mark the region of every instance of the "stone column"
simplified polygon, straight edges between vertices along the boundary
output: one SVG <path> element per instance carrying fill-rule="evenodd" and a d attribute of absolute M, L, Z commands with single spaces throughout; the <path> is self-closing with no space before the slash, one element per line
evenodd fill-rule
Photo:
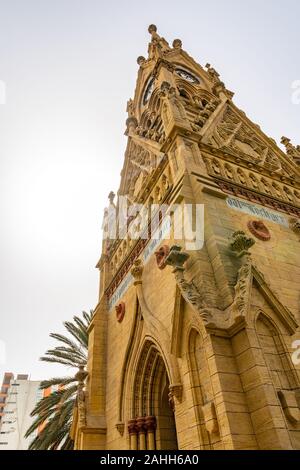
<path fill-rule="evenodd" d="M 139 444 L 139 450 L 146 450 L 146 433 L 145 418 L 143 417 L 139 417 L 141 418 L 137 418 L 136 422 L 137 430 L 138 428 Z"/>
<path fill-rule="evenodd" d="M 128 422 L 128 430 L 130 438 L 130 450 L 138 450 L 138 430 L 136 425 L 136 421 L 137 420 L 133 419 Z"/>
<path fill-rule="evenodd" d="M 156 447 L 155 442 L 156 419 L 154 416 L 153 416 L 149 416 L 145 418 L 145 426 L 147 431 L 148 445 L 148 450 L 155 450 Z"/>

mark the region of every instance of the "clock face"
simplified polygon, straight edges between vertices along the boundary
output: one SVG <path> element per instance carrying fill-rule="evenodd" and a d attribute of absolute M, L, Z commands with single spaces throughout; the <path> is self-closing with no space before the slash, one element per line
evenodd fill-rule
<path fill-rule="evenodd" d="M 143 102 L 144 105 L 148 102 L 151 96 L 154 89 L 154 78 L 150 78 L 150 80 L 149 80 L 144 93 Z"/>
<path fill-rule="evenodd" d="M 189 72 L 183 69 L 179 68 L 178 67 L 175 71 L 177 75 L 191 83 L 199 83 L 199 79 L 197 78 Z"/>

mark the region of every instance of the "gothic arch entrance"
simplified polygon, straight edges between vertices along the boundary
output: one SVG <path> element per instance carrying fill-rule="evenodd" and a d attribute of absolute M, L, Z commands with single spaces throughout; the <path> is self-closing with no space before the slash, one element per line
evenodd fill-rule
<path fill-rule="evenodd" d="M 144 346 L 136 367 L 136 372 L 133 384 L 132 397 L 131 418 L 128 424 L 128 429 L 130 440 L 130 449 L 151 450 L 159 449 L 166 450 L 178 449 L 177 440 L 176 426 L 172 402 L 169 398 L 169 379 L 166 367 L 163 359 L 157 348 L 151 341 L 147 341 Z"/>

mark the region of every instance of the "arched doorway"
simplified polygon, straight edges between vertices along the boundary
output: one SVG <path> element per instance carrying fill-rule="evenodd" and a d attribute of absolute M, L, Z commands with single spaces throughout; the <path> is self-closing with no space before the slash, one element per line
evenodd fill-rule
<path fill-rule="evenodd" d="M 166 367 L 163 359 L 157 348 L 151 341 L 147 341 L 144 346 L 137 365 L 133 385 L 132 397 L 131 418 L 128 424 L 128 430 L 130 438 L 130 448 L 134 450 L 138 449 L 143 450 L 172 450 L 178 448 L 177 439 L 176 426 L 172 402 L 169 398 L 169 379 Z"/>

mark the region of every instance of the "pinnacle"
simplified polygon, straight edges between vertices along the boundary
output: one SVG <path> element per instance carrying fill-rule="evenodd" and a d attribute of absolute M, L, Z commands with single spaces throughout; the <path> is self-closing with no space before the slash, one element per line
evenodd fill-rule
<path fill-rule="evenodd" d="M 157 26 L 153 24 L 151 24 L 150 26 L 149 24 L 148 31 L 151 35 L 154 31 L 155 34 L 157 31 Z"/>

